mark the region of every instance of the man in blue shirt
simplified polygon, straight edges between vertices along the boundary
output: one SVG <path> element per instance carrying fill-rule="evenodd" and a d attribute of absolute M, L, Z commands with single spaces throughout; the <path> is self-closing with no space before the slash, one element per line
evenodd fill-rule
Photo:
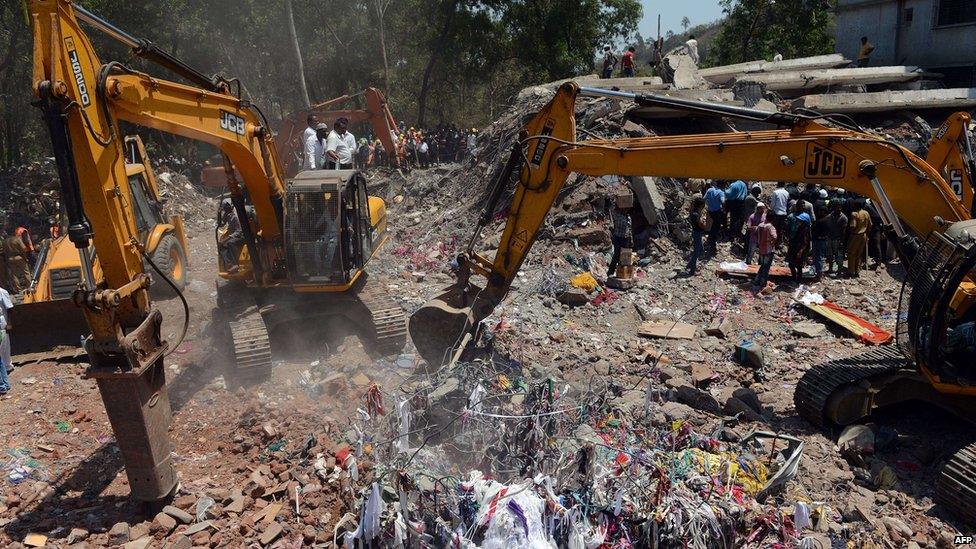
<path fill-rule="evenodd" d="M 720 180 L 713 180 L 712 185 L 706 192 L 704 196 L 711 224 L 709 232 L 708 251 L 713 254 L 717 252 L 717 244 L 720 236 L 725 228 L 726 218 L 725 202 L 726 204 L 725 182 Z"/>
<path fill-rule="evenodd" d="M 736 180 L 725 190 L 726 198 L 726 208 L 729 218 L 729 225 L 728 234 L 730 241 L 734 242 L 740 240 L 742 236 L 742 229 L 745 217 L 744 214 L 745 200 L 748 194 L 747 184 L 741 180 Z"/>

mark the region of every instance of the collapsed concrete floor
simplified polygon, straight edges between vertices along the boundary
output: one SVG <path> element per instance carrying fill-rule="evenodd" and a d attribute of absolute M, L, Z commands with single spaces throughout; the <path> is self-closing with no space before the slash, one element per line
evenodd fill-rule
<path fill-rule="evenodd" d="M 192 220 L 190 280 L 186 293 L 192 310 L 189 339 L 166 360 L 174 418 L 171 434 L 182 488 L 169 509 L 148 509 L 130 502 L 121 459 L 93 382 L 81 379 L 84 364 L 42 362 L 23 366 L 12 374 L 13 391 L 0 400 L 0 432 L 5 433 L 0 486 L 0 543 L 5 545 L 169 547 L 330 546 L 348 537 L 382 546 L 416 545 L 445 546 L 444 531 L 466 536 L 472 508 L 463 493 L 490 494 L 493 486 L 526 487 L 529 479 L 551 477 L 559 505 L 573 507 L 569 493 L 585 494 L 596 523 L 643 525 L 659 510 L 658 547 L 679 547 L 754 546 L 948 547 L 956 534 L 973 531 L 931 500 L 939 467 L 948 455 L 971 441 L 971 428 L 948 415 L 921 405 L 890 410 L 872 419 L 873 452 L 843 453 L 836 447 L 841 430 L 819 430 L 796 414 L 792 394 L 802 374 L 815 364 L 864 352 L 866 345 L 810 316 L 793 299 L 798 286 L 784 281 L 772 293 L 754 295 L 742 281 L 717 276 L 718 263 L 739 260 L 728 243 L 692 278 L 677 278 L 687 250 L 677 236 L 685 200 L 681 185 L 662 185 L 661 209 L 650 257 L 637 271 L 638 285 L 627 291 L 594 290 L 571 302 L 567 282 L 582 271 L 605 275 L 609 238 L 606 204 L 617 178 L 571 178 L 509 296 L 485 325 L 487 334 L 452 367 L 431 373 L 409 347 L 398 357 L 373 356 L 354 333 L 334 323 L 319 337 L 276 357 L 272 380 L 246 390 L 228 390 L 206 329 L 215 298 L 216 248 L 202 207 Z M 382 173 L 371 175 L 370 189 L 388 200 L 392 242 L 367 269 L 410 313 L 452 280 L 450 260 L 471 234 L 485 186 L 525 112 L 534 109 L 531 101 L 485 130 L 474 159 L 408 174 Z M 644 496 L 653 492 L 645 466 L 659 466 L 671 484 L 687 490 L 722 474 L 690 476 L 684 461 L 709 449 L 744 459 L 748 448 L 740 441 L 754 430 L 795 437 L 804 443 L 795 475 L 761 499 L 755 483 L 706 492 L 715 526 L 701 522 L 701 508 L 672 500 L 657 509 Z M 826 279 L 808 288 L 891 331 L 896 327 L 902 265 L 892 262 L 855 280 Z M 579 123 L 599 134 L 644 133 L 605 100 L 583 104 Z M 646 338 L 639 333 L 644 322 L 659 318 L 690 325 L 686 339 Z M 600 538 L 623 547 L 627 532 L 615 527 L 587 529 L 578 516 L 573 530 L 587 546 Z M 162 301 L 165 337 L 175 339 L 183 319 L 178 300 Z M 762 367 L 736 361 L 735 347 L 746 339 L 765 349 Z M 498 245 L 503 217 L 497 216 L 478 248 L 487 253 Z M 572 472 L 581 453 L 592 452 L 592 469 L 581 479 Z M 809 523 L 798 524 L 798 502 L 817 510 Z M 537 537 L 539 518 L 529 515 L 522 540 Z M 464 542 L 490 544 L 485 531 Z M 397 521 L 400 490 L 408 512 Z M 212 206 L 204 196 L 179 198 Z M 515 521 L 519 513 L 506 506 L 505 516 Z"/>

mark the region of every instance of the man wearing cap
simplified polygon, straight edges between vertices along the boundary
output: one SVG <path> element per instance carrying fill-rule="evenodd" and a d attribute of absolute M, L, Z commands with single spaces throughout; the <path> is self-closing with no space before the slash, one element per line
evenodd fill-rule
<path fill-rule="evenodd" d="M 352 133 L 347 131 L 348 125 L 348 120 L 344 117 L 339 117 L 334 124 L 333 130 L 329 133 L 325 150 L 326 169 L 339 170 L 344 170 L 353 169 L 353 154 L 356 148 L 356 143 L 355 138 Z"/>
<path fill-rule="evenodd" d="M 314 169 L 318 168 L 316 161 L 316 147 L 318 143 L 316 128 L 319 124 L 316 114 L 309 114 L 306 120 L 307 126 L 303 133 L 302 140 L 304 151 L 304 158 L 303 169 Z"/>

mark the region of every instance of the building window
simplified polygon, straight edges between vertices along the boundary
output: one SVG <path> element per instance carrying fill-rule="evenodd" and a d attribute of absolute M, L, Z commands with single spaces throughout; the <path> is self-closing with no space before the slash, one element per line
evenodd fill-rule
<path fill-rule="evenodd" d="M 972 0 L 939 0 L 937 26 L 943 26 L 976 22 L 976 3 Z"/>
<path fill-rule="evenodd" d="M 904 11 L 904 21 L 906 25 L 910 25 L 913 21 L 914 15 L 914 8 L 906 8 Z"/>

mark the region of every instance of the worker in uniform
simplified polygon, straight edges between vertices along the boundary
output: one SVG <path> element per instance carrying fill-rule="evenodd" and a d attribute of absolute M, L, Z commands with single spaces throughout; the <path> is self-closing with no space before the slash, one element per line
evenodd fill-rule
<path fill-rule="evenodd" d="M 4 239 L 3 244 L 11 288 L 15 293 L 19 293 L 29 287 L 31 278 L 28 261 L 27 248 L 22 237 L 15 234 L 15 227 L 12 225 L 8 225 L 8 236 Z"/>
<path fill-rule="evenodd" d="M 848 272 L 848 276 L 854 278 L 858 278 L 863 259 L 869 233 L 872 227 L 872 223 L 870 215 L 864 208 L 864 204 L 863 200 L 858 200 L 856 204 L 855 208 L 850 217 L 848 229 L 849 235 L 847 252 Z"/>

